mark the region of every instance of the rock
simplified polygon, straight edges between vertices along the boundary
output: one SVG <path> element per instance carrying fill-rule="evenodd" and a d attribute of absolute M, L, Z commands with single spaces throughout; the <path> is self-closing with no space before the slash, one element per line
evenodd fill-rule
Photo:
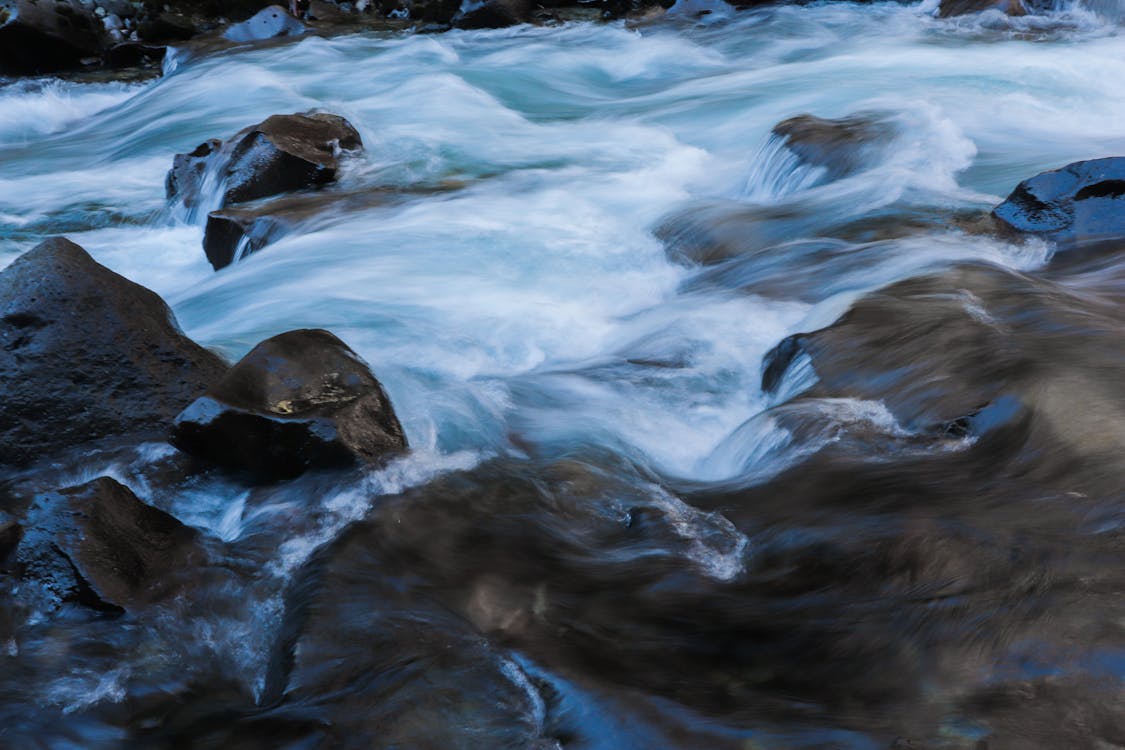
<path fill-rule="evenodd" d="M 329 191 L 288 195 L 248 204 L 241 204 L 213 211 L 208 216 L 203 243 L 206 254 L 214 269 L 218 270 L 297 230 L 316 228 L 355 211 L 363 210 L 389 202 L 396 197 L 387 191 L 377 190 L 363 190 L 350 192 Z"/>
<path fill-rule="evenodd" d="M 22 525 L 0 513 L 0 572 L 8 569 L 8 563 L 24 535 Z"/>
<path fill-rule="evenodd" d="M 139 37 L 147 42 L 168 42 L 185 41 L 195 37 L 199 30 L 191 18 L 178 13 L 164 12 L 149 17 L 138 24 L 137 30 Z"/>
<path fill-rule="evenodd" d="M 19 544 L 17 557 L 23 576 L 39 582 L 63 601 L 74 601 L 100 609 L 115 610 L 152 601 L 167 593 L 174 574 L 201 558 L 198 532 L 185 526 L 172 516 L 139 500 L 129 489 L 108 477 L 101 477 L 83 485 L 39 496 L 29 514 L 26 532 Z"/>
<path fill-rule="evenodd" d="M 0 73 L 13 74 L 41 74 L 82 67 L 84 60 L 101 54 L 105 41 L 102 22 L 92 11 L 74 0 L 6 0 L 0 3 Z"/>
<path fill-rule="evenodd" d="M 222 35 L 227 39 L 237 42 L 252 42 L 290 36 L 298 36 L 306 32 L 306 27 L 285 9 L 276 5 L 272 5 L 263 9 L 248 20 L 230 26 Z"/>
<path fill-rule="evenodd" d="M 358 461 L 378 462 L 406 449 L 406 438 L 385 392 L 368 367 L 349 347 L 328 331 L 309 329 L 284 332 L 257 345 L 218 382 L 176 419 L 170 441 L 186 453 L 226 466 L 269 478 L 291 478 L 310 468 L 346 466 Z"/>
<path fill-rule="evenodd" d="M 481 2 L 470 2 L 463 5 L 461 10 L 452 19 L 452 25 L 457 28 L 466 29 L 484 29 L 503 28 L 524 22 L 530 9 L 530 3 L 526 0 L 485 0 Z"/>
<path fill-rule="evenodd" d="M 983 12 L 991 10 L 997 10 L 1009 16 L 1025 16 L 1028 11 L 1022 0 L 942 0 L 938 9 L 938 17 L 945 18 Z"/>
<path fill-rule="evenodd" d="M 48 239 L 0 271 L 0 393 L 0 465 L 23 465 L 93 440 L 157 431 L 227 370 L 222 360 L 183 335 L 166 304 L 157 295 L 96 263 L 82 248 L 61 237 Z"/>
<path fill-rule="evenodd" d="M 173 160 L 173 166 L 166 177 L 165 186 L 167 199 L 179 197 L 187 208 L 193 207 L 201 195 L 205 173 L 211 159 L 219 154 L 223 144 L 219 139 L 210 139 L 186 154 L 176 154 Z"/>
<path fill-rule="evenodd" d="M 123 42 L 110 48 L 106 54 L 106 63 L 112 67 L 130 67 L 144 65 L 161 65 L 167 52 L 166 47 L 135 42 Z"/>
<path fill-rule="evenodd" d="M 274 115 L 257 125 L 243 130 L 221 148 L 216 148 L 215 141 L 209 141 L 187 155 L 177 155 L 167 181 L 168 197 L 181 199 L 185 206 L 191 206 L 200 199 L 201 177 L 205 170 L 215 168 L 225 188 L 220 205 L 244 202 L 334 181 L 339 166 L 338 155 L 340 151 L 357 151 L 362 149 L 362 141 L 357 131 L 342 117 L 325 113 Z"/>
<path fill-rule="evenodd" d="M 803 114 L 778 123 L 771 132 L 776 136 L 783 138 L 786 146 L 804 163 L 825 168 L 827 180 L 840 179 L 856 172 L 895 135 L 895 130 L 889 123 L 872 114 L 857 114 L 838 119 L 826 119 L 807 114 Z"/>
<path fill-rule="evenodd" d="M 1065 247 L 1088 244 L 1125 237 L 1125 157 L 1111 157 L 1073 163 L 1058 170 L 1046 172 L 1020 183 L 1006 200 L 993 210 L 994 216 L 1018 231 L 1042 235 Z"/>

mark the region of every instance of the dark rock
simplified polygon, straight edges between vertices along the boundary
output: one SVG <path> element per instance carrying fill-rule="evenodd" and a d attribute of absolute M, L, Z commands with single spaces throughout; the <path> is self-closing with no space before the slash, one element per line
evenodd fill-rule
<path fill-rule="evenodd" d="M 286 235 L 300 229 L 314 228 L 348 213 L 387 203 L 395 198 L 389 191 L 373 190 L 350 192 L 332 192 L 300 193 L 247 204 L 241 204 L 213 211 L 208 216 L 203 243 L 206 254 L 213 267 L 217 270 L 259 250 Z"/>
<path fill-rule="evenodd" d="M 1046 172 L 1020 183 L 1007 199 L 993 210 L 994 216 L 1018 231 L 1042 235 L 1066 247 L 1088 244 L 1125 237 L 1125 156 L 1072 163 L 1058 170 Z"/>
<path fill-rule="evenodd" d="M 7 570 L 8 563 L 23 536 L 23 529 L 20 524 L 0 513 L 0 571 Z"/>
<path fill-rule="evenodd" d="M 231 468 L 242 469 L 267 478 L 294 477 L 309 468 L 346 466 L 359 460 L 376 462 L 406 449 L 407 441 L 387 395 L 368 367 L 349 347 L 328 331 L 307 329 L 283 333 L 258 344 L 221 380 L 177 417 L 171 439 L 174 445 L 188 453 Z"/>
<path fill-rule="evenodd" d="M 96 263 L 81 247 L 63 238 L 50 238 L 16 260 L 0 274 L 0 393 L 0 465 L 25 465 L 68 448 L 110 436 L 126 436 L 158 430 L 225 372 L 226 366 L 218 357 L 182 335 L 167 305 L 157 295 Z"/>
<path fill-rule="evenodd" d="M 17 74 L 48 73 L 81 67 L 85 59 L 100 55 L 105 41 L 103 25 L 91 10 L 74 0 L 7 0 L 0 3 L 0 73 Z"/>
<path fill-rule="evenodd" d="M 275 4 L 263 9 L 246 21 L 230 26 L 222 35 L 227 39 L 237 42 L 247 42 L 262 41 L 275 38 L 301 35 L 306 31 L 306 27 L 285 9 Z"/>
<path fill-rule="evenodd" d="M 147 17 L 137 25 L 137 30 L 139 37 L 147 42 L 168 42 L 185 41 L 193 38 L 200 30 L 190 17 L 178 13 L 164 12 Z"/>
<path fill-rule="evenodd" d="M 196 147 L 192 152 L 175 155 L 172 168 L 167 175 L 165 183 L 167 199 L 179 197 L 188 208 L 195 205 L 201 193 L 203 180 L 210 160 L 220 152 L 223 144 L 219 139 L 211 139 Z"/>
<path fill-rule="evenodd" d="M 152 601 L 167 593 L 172 574 L 199 560 L 198 533 L 168 514 L 142 502 L 127 488 L 106 476 L 80 486 L 46 494 L 37 499 L 29 514 L 26 533 L 19 545 L 17 556 L 24 577 L 37 581 L 64 601 L 75 601 L 100 609 L 115 610 Z"/>
<path fill-rule="evenodd" d="M 858 114 L 838 119 L 826 119 L 807 114 L 803 114 L 778 123 L 772 131 L 775 136 L 783 138 L 786 146 L 806 164 L 825 168 L 827 180 L 840 179 L 856 172 L 896 134 L 894 128 L 876 115 Z"/>
<path fill-rule="evenodd" d="M 215 141 L 209 141 L 188 154 L 177 155 L 166 183 L 169 199 L 178 198 L 188 207 L 199 201 L 203 173 L 214 168 L 226 188 L 220 205 L 250 201 L 289 191 L 321 185 L 336 180 L 339 151 L 357 151 L 363 147 L 358 133 L 343 117 L 325 113 L 271 116 L 261 123 L 242 131 L 220 149 Z"/>
<path fill-rule="evenodd" d="M 526 0 L 485 0 L 481 2 L 473 2 L 454 16 L 451 22 L 454 27 L 464 29 L 486 29 L 503 28 L 524 22 L 532 4 Z"/>
<path fill-rule="evenodd" d="M 167 52 L 167 48 L 163 46 L 132 42 L 125 42 L 113 46 L 106 54 L 106 63 L 112 67 L 130 67 L 144 65 L 161 65 Z"/>
<path fill-rule="evenodd" d="M 802 344 L 802 334 L 795 334 L 785 338 L 775 347 L 768 352 L 763 359 L 761 386 L 763 392 L 771 394 L 775 393 L 779 387 L 784 376 L 795 359 L 803 353 Z"/>
<path fill-rule="evenodd" d="M 1025 16 L 1029 11 L 1021 0 L 941 0 L 938 11 L 938 17 L 945 18 L 982 12 L 990 10 L 997 10 L 1009 16 Z"/>

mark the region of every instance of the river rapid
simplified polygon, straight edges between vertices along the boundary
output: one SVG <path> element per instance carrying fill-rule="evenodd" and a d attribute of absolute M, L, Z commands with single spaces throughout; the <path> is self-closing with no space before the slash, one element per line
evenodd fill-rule
<path fill-rule="evenodd" d="M 1114 252 L 1059 254 L 1049 242 L 974 231 L 975 222 L 1028 176 L 1078 160 L 1125 154 L 1125 51 L 1118 4 L 1068 5 L 1035 16 L 934 18 L 934 5 L 830 3 L 736 11 L 724 5 L 682 0 L 661 22 L 640 26 L 580 24 L 410 36 L 362 34 L 167 60 L 164 77 L 147 83 L 0 80 L 0 266 L 52 234 L 65 234 L 108 267 L 162 295 L 189 336 L 233 361 L 267 336 L 295 328 L 329 328 L 367 360 L 392 399 L 413 450 L 380 470 L 313 474 L 285 483 L 253 486 L 216 472 L 173 477 L 174 448 L 156 442 L 58 467 L 59 486 L 112 475 L 148 502 L 207 533 L 211 562 L 176 599 L 138 616 L 50 610 L 29 589 L 7 584 L 0 633 L 0 746 L 14 748 L 928 748 L 1105 748 L 1125 746 L 1124 515 L 1125 265 Z M 340 189 L 394 194 L 384 205 L 333 213 L 216 273 L 201 251 L 204 215 L 166 203 L 163 180 L 174 155 L 277 114 L 316 109 L 342 114 L 360 131 L 366 150 L 344 161 Z M 800 163 L 770 129 L 798 114 L 877 118 L 887 135 L 853 152 L 844 175 Z M 801 353 L 774 349 L 791 335 L 817 331 Z"/>

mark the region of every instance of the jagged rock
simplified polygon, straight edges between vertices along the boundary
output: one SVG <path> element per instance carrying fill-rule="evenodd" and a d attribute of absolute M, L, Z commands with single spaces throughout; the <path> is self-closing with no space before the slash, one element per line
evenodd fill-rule
<path fill-rule="evenodd" d="M 168 198 L 180 198 L 187 207 L 200 200 L 201 177 L 206 170 L 215 169 L 225 188 L 221 201 L 222 206 L 259 199 L 281 193 L 325 184 L 336 180 L 339 151 L 356 151 L 362 149 L 362 141 L 354 127 L 343 118 L 332 113 L 273 115 L 261 123 L 243 130 L 221 148 L 209 141 L 188 154 L 177 155 L 167 181 Z"/>
<path fill-rule="evenodd" d="M 158 430 L 226 371 L 223 361 L 182 334 L 166 304 L 157 295 L 98 264 L 82 248 L 62 237 L 48 239 L 0 271 L 0 393 L 0 465 L 25 465 L 68 448 L 110 436 L 125 436 Z"/>
<path fill-rule="evenodd" d="M 0 512 L 0 571 L 7 571 L 8 563 L 23 536 L 23 528 L 19 523 Z"/>
<path fill-rule="evenodd" d="M 172 444 L 186 452 L 215 463 L 268 478 L 291 478 L 310 468 L 347 466 L 358 461 L 381 461 L 407 448 L 407 441 L 387 395 L 366 364 L 350 348 L 327 330 L 305 329 L 283 333 L 258 344 L 219 381 L 176 419 L 171 438 Z"/>
<path fill-rule="evenodd" d="M 19 74 L 48 73 L 80 67 L 85 59 L 100 55 L 105 43 L 104 27 L 91 9 L 74 0 L 6 0 L 0 3 L 0 73 Z"/>
<path fill-rule="evenodd" d="M 276 5 L 272 5 L 263 9 L 248 20 L 230 26 L 222 35 L 227 39 L 237 42 L 247 42 L 262 41 L 274 38 L 301 35 L 306 31 L 306 27 L 285 9 Z"/>
<path fill-rule="evenodd" d="M 45 494 L 35 500 L 26 522 L 27 530 L 19 544 L 17 558 L 24 577 L 39 582 L 63 601 L 74 601 L 100 609 L 116 610 L 158 599 L 168 591 L 174 574 L 200 559 L 199 534 L 170 515 L 141 501 L 127 488 L 110 478 L 102 477 L 80 486 Z"/>
<path fill-rule="evenodd" d="M 1072 163 L 1058 170 L 1045 172 L 1020 183 L 1006 200 L 993 211 L 994 216 L 1018 231 L 1042 235 L 1064 246 L 1082 245 L 1125 237 L 1125 157 L 1111 157 Z"/>

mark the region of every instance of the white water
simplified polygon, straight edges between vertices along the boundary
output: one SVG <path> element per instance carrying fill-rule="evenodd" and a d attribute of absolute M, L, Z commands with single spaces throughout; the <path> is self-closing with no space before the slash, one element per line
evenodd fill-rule
<path fill-rule="evenodd" d="M 1081 8 L 1030 19 L 934 19 L 928 6 L 838 4 L 707 15 L 697 24 L 685 8 L 662 26 L 582 25 L 406 37 L 350 36 L 179 63 L 169 76 L 149 84 L 16 84 L 0 87 L 0 264 L 54 232 L 64 232 L 112 268 L 165 296 L 188 334 L 234 359 L 266 336 L 295 327 L 329 327 L 360 352 L 387 386 L 413 445 L 435 456 L 516 452 L 562 455 L 586 447 L 610 447 L 669 475 L 719 481 L 724 473 L 760 474 L 786 454 L 771 422 L 754 418 L 771 404 L 758 386 L 761 357 L 786 334 L 828 324 L 856 295 L 944 260 L 979 257 L 1023 268 L 1043 262 L 1046 248 L 1012 246 L 950 232 L 895 243 L 860 274 L 843 277 L 820 302 L 758 297 L 734 291 L 679 291 L 695 272 L 670 263 L 653 231 L 663 218 L 695 200 L 787 201 L 842 216 L 902 203 L 944 209 L 989 207 L 1022 178 L 1073 160 L 1125 153 L 1125 45 L 1112 21 Z M 315 233 L 290 236 L 220 273 L 211 272 L 200 247 L 202 228 L 167 218 L 162 182 L 173 155 L 277 113 L 313 109 L 342 113 L 359 128 L 368 150 L 345 169 L 345 186 L 464 182 L 464 188 L 342 217 Z M 834 118 L 858 111 L 886 112 L 903 133 L 867 171 L 825 186 L 792 171 L 768 142 L 774 123 L 803 112 Z M 239 533 L 231 518 L 203 520 L 225 538 Z"/>

